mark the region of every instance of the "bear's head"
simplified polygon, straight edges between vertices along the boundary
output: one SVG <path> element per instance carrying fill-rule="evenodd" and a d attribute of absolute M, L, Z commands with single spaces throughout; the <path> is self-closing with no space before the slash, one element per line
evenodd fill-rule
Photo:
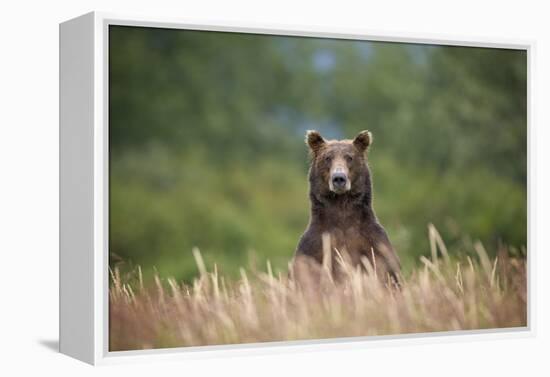
<path fill-rule="evenodd" d="M 318 131 L 311 130 L 306 132 L 306 143 L 309 147 L 311 158 L 311 163 L 309 175 L 311 193 L 319 199 L 326 198 L 334 198 L 350 196 L 358 196 L 370 190 L 370 174 L 367 163 L 366 150 L 372 142 L 372 134 L 368 131 L 362 131 L 352 140 L 325 140 Z"/>

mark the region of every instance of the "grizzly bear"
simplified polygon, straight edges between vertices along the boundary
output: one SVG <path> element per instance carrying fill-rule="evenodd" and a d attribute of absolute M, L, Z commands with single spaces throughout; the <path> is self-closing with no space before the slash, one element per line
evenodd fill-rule
<path fill-rule="evenodd" d="M 325 140 L 318 131 L 307 131 L 306 142 L 309 148 L 311 159 L 309 173 L 309 198 L 311 203 L 310 220 L 306 230 L 300 239 L 295 252 L 295 260 L 308 260 L 320 265 L 323 261 L 323 242 L 329 242 L 333 260 L 338 253 L 347 256 L 352 265 L 364 267 L 367 259 L 372 269 L 383 282 L 399 285 L 400 277 L 400 263 L 384 229 L 377 219 L 372 204 L 373 197 L 371 176 L 367 159 L 367 149 L 372 143 L 372 134 L 367 131 L 362 131 L 352 140 Z"/>

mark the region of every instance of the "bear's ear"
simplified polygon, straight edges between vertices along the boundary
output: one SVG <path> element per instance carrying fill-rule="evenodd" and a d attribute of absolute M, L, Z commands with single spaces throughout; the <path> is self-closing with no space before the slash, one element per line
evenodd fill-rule
<path fill-rule="evenodd" d="M 318 131 L 312 130 L 308 130 L 306 133 L 306 137 L 305 139 L 306 143 L 309 147 L 312 152 L 315 153 L 325 144 L 325 141 Z"/>
<path fill-rule="evenodd" d="M 353 141 L 354 146 L 362 152 L 366 151 L 368 147 L 372 144 L 372 140 L 373 140 L 371 132 L 365 130 L 363 131 L 362 131 L 357 135 Z"/>

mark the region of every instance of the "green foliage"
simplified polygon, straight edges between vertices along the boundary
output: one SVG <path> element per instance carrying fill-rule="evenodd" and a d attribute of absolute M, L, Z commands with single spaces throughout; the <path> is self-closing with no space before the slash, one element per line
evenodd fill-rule
<path fill-rule="evenodd" d="M 518 247 L 526 245 L 526 54 L 522 51 L 303 38 L 126 27 L 110 27 L 110 248 L 112 265 L 121 261 L 157 268 L 162 275 L 188 279 L 197 273 L 190 249 L 199 247 L 207 263 L 232 274 L 251 259 L 263 264 L 266 258 L 283 271 L 308 220 L 307 173 L 307 152 L 302 140 L 305 129 L 316 128 L 329 138 L 349 138 L 365 128 L 373 132 L 375 140 L 368 157 L 374 178 L 374 206 L 400 256 L 407 271 L 429 250 L 426 239 L 427 223 L 434 223 L 448 241 L 451 253 L 470 240 L 462 235 L 467 234 L 486 243 L 506 243 Z"/>
<path fill-rule="evenodd" d="M 223 171 L 209 167 L 208 157 L 198 153 L 177 155 L 168 154 L 162 149 L 152 147 L 145 152 L 129 152 L 111 164 L 111 223 L 110 250 L 124 259 L 130 259 L 144 266 L 154 265 L 161 271 L 174 276 L 186 277 L 193 276 L 196 270 L 191 253 L 192 246 L 199 247 L 208 264 L 216 262 L 221 270 L 229 267 L 228 273 L 236 273 L 238 266 L 245 265 L 252 255 L 264 259 L 269 258 L 276 266 L 285 266 L 307 221 L 308 205 L 304 180 L 304 171 L 272 159 L 258 159 L 247 166 L 227 162 Z"/>

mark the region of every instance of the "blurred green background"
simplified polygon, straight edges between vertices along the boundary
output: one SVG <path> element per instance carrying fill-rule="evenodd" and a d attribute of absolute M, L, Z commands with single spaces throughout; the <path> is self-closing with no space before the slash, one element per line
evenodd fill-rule
<path fill-rule="evenodd" d="M 526 52 L 518 50 L 451 47 L 427 45 L 111 26 L 109 36 L 110 216 L 110 264 L 125 267 L 140 265 L 148 277 L 155 267 L 161 275 L 188 280 L 197 273 L 191 249 L 198 246 L 210 268 L 215 261 L 220 271 L 234 275 L 240 267 L 254 263 L 263 268 L 268 258 L 276 269 L 285 270 L 308 220 L 307 151 L 303 141 L 306 129 L 318 129 L 326 138 L 350 138 L 366 128 L 375 136 L 369 155 L 374 184 L 374 208 L 398 252 L 406 273 L 418 263 L 419 256 L 429 254 L 427 223 L 435 223 L 452 252 L 457 252 L 473 240 L 481 239 L 490 251 L 500 243 L 520 247 L 526 245 L 526 154 Z"/>

